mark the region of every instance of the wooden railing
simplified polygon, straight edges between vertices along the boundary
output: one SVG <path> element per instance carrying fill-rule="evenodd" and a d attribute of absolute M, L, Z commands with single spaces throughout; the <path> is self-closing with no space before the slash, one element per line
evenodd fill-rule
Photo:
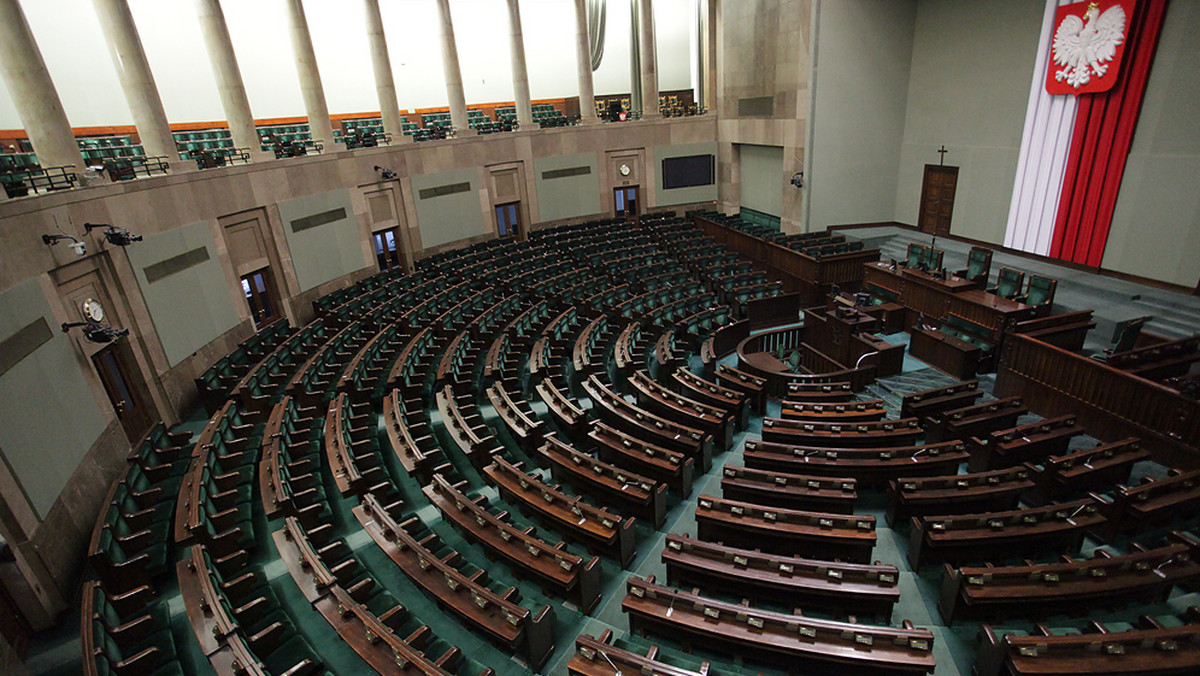
<path fill-rule="evenodd" d="M 1091 435 L 1108 440 L 1138 435 L 1159 461 L 1175 467 L 1200 467 L 1200 403 L 1161 385 L 1024 335 L 1012 334 L 1007 338 L 1000 361 L 995 388 L 996 396 L 1002 397 L 1020 394 L 1031 408 L 1046 416 L 1076 413 Z"/>
<path fill-rule="evenodd" d="M 874 363 L 865 364 L 858 368 L 850 367 L 840 363 L 804 342 L 805 327 L 791 327 L 755 334 L 744 339 L 738 344 L 739 368 L 766 379 L 768 383 L 767 391 L 774 396 L 781 396 L 787 392 L 788 383 L 850 382 L 854 391 L 860 391 L 875 379 L 876 367 Z M 801 357 L 801 366 L 810 373 L 795 373 L 786 369 L 770 370 L 746 356 L 756 353 L 774 353 L 781 348 L 786 351 L 799 350 Z"/>

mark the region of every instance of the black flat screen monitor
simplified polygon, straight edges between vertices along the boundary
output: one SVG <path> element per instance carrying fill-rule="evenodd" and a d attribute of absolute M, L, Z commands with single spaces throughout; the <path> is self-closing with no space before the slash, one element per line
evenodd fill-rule
<path fill-rule="evenodd" d="M 710 154 L 667 158 L 662 160 L 663 189 L 672 189 L 711 185 L 715 184 L 714 156 Z"/>

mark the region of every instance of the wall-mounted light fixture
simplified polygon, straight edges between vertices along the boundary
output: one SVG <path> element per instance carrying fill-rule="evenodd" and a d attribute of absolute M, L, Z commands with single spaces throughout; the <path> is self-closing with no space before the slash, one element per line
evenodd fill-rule
<path fill-rule="evenodd" d="M 78 256 L 82 256 L 86 255 L 86 243 L 77 239 L 73 236 L 65 234 L 55 234 L 51 235 L 43 234 L 42 237 L 43 243 L 50 246 L 55 246 L 59 241 L 68 240 L 71 242 L 70 246 Z"/>
<path fill-rule="evenodd" d="M 64 333 L 68 333 L 71 328 L 82 327 L 84 337 L 90 342 L 104 344 L 114 342 L 129 334 L 129 329 L 115 329 L 109 325 L 97 322 L 88 322 L 63 323 L 61 327 Z"/>
<path fill-rule="evenodd" d="M 142 241 L 143 237 L 139 235 L 134 235 L 124 228 L 120 228 L 107 224 L 102 224 L 84 223 L 85 231 L 89 233 L 94 229 L 105 228 L 103 234 L 107 242 L 113 245 L 123 247 L 135 242 Z"/>

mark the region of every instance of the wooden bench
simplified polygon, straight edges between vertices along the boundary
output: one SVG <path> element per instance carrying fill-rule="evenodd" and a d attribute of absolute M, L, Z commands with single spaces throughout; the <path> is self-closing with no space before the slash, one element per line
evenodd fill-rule
<path fill-rule="evenodd" d="M 766 379 L 751 374 L 725 364 L 718 364 L 714 373 L 718 385 L 741 392 L 746 396 L 754 410 L 761 415 L 765 412 L 766 394 Z"/>
<path fill-rule="evenodd" d="M 855 479 L 845 477 L 825 477 L 810 475 L 802 475 L 730 465 L 723 467 L 721 483 L 722 494 L 725 498 L 764 505 L 770 505 L 794 509 L 820 511 L 852 515 L 857 497 Z"/>
<path fill-rule="evenodd" d="M 944 411 L 973 405 L 984 392 L 978 388 L 978 380 L 966 380 L 948 386 L 926 390 L 905 395 L 902 399 L 901 417 L 916 417 L 922 419 L 935 416 Z"/>
<path fill-rule="evenodd" d="M 714 440 L 714 449 L 727 450 L 732 444 L 734 429 L 734 418 L 726 411 L 686 397 L 670 390 L 664 385 L 654 380 L 643 370 L 639 370 L 627 381 L 639 404 L 651 412 L 679 422 L 693 428 L 711 432 Z"/>
<path fill-rule="evenodd" d="M 970 457 L 965 443 L 957 440 L 916 446 L 881 448 L 828 448 L 792 445 L 747 439 L 745 443 L 744 461 L 747 467 L 803 474 L 854 478 L 860 487 L 884 488 L 890 479 L 905 476 L 935 476 L 955 473 L 961 463 Z"/>
<path fill-rule="evenodd" d="M 552 417 L 569 433 L 578 433 L 583 431 L 588 423 L 588 419 L 583 409 L 557 386 L 553 380 L 547 379 L 537 384 L 534 388 L 539 397 L 547 407 Z"/>
<path fill-rule="evenodd" d="M 428 481 L 433 469 L 445 461 L 443 452 L 426 419 L 415 424 L 409 423 L 409 417 L 418 415 L 424 419 L 427 415 L 419 401 L 404 401 L 401 390 L 394 390 L 384 397 L 382 404 L 383 420 L 391 447 L 401 465 L 409 475 L 415 478 L 422 484 Z"/>
<path fill-rule="evenodd" d="M 519 382 L 506 380 L 488 387 L 486 393 L 491 404 L 521 449 L 531 450 L 539 445 L 546 436 L 546 424 L 538 418 L 523 399 L 514 399 L 511 392 L 520 390 Z"/>
<path fill-rule="evenodd" d="M 695 460 L 682 453 L 651 444 L 600 422 L 595 422 L 587 437 L 595 443 L 598 457 L 617 466 L 624 467 L 666 484 L 686 499 L 690 496 L 695 468 Z"/>
<path fill-rule="evenodd" d="M 940 615 L 948 627 L 957 619 L 992 619 L 998 617 L 1039 617 L 1089 613 L 1101 608 L 1130 603 L 1157 603 L 1165 600 L 1174 586 L 1200 579 L 1200 562 L 1192 559 L 1200 542 L 1183 533 L 1174 532 L 1171 543 L 1151 549 L 1135 546 L 1129 554 L 1115 556 L 1098 549 L 1093 558 L 1085 560 L 1070 559 L 1057 563 L 955 568 L 946 564 L 938 607 Z"/>
<path fill-rule="evenodd" d="M 1122 440 L 1047 458 L 1038 463 L 1025 463 L 1038 487 L 1037 494 L 1040 501 L 1106 489 L 1114 485 L 1127 482 L 1134 464 L 1150 458 L 1150 451 L 1142 447 L 1139 438 L 1130 437 Z"/>
<path fill-rule="evenodd" d="M 824 447 L 849 447 L 853 448 L 868 447 L 901 447 L 913 444 L 925 434 L 915 418 L 864 422 L 835 423 L 800 421 L 769 417 L 763 419 L 762 439 L 766 441 L 798 445 L 804 445 Z"/>
<path fill-rule="evenodd" d="M 422 489 L 431 504 L 438 508 L 442 515 L 471 541 L 478 543 L 494 556 L 560 594 L 569 594 L 585 613 L 594 609 L 600 598 L 600 564 L 598 556 L 586 560 L 567 551 L 565 543 L 561 541 L 553 545 L 539 538 L 532 528 L 522 529 L 511 524 L 507 512 L 491 513 L 486 497 L 469 498 L 465 493 L 466 483 L 453 484 L 441 474 L 435 474 L 431 482 Z"/>
<path fill-rule="evenodd" d="M 624 513 L 633 514 L 650 522 L 656 530 L 665 522 L 667 484 L 599 460 L 574 448 L 553 436 L 548 436 L 537 452 L 536 456 L 548 462 L 556 479 L 574 486 L 577 491 L 591 496 L 602 504 L 609 505 Z"/>
<path fill-rule="evenodd" d="M 758 609 L 751 606 L 717 600 L 655 584 L 653 576 L 644 579 L 631 575 L 626 581 L 626 593 L 621 607 L 629 617 L 631 631 L 658 634 L 750 659 L 785 665 L 792 669 L 804 666 L 858 674 L 921 674 L 934 672 L 933 634 L 928 630 L 914 628 L 907 620 L 898 628 L 834 621 Z"/>
<path fill-rule="evenodd" d="M 854 392 L 850 382 L 831 382 L 813 383 L 789 382 L 787 392 L 787 398 L 792 399 L 815 402 L 849 402 L 853 400 Z"/>
<path fill-rule="evenodd" d="M 750 410 L 750 401 L 746 394 L 738 390 L 726 388 L 693 373 L 687 369 L 676 369 L 670 376 L 672 385 L 683 395 L 723 410 L 731 415 L 739 429 L 745 429 L 749 422 Z"/>
<path fill-rule="evenodd" d="M 1034 635 L 997 634 L 991 626 L 984 624 L 980 631 L 981 643 L 975 669 L 976 676 L 1068 674 L 1084 674 L 1106 676 L 1161 676 L 1165 674 L 1193 674 L 1200 671 L 1200 625 L 1193 616 L 1190 623 L 1174 626 L 1163 626 L 1150 623 L 1124 631 L 1110 631 L 1099 623 L 1093 623 L 1090 631 L 1084 633 L 1054 634 L 1045 628 Z"/>
<path fill-rule="evenodd" d="M 1106 504 L 1104 510 L 1108 516 L 1115 531 L 1121 533 L 1131 533 L 1188 518 L 1200 512 L 1200 469 L 1183 472 L 1172 470 L 1166 478 L 1153 480 L 1146 477 L 1138 486 L 1117 486 L 1110 503 Z"/>
<path fill-rule="evenodd" d="M 652 646 L 644 656 L 612 645 L 613 630 L 605 629 L 598 638 L 583 634 L 577 637 L 575 644 L 575 653 L 567 665 L 568 675 L 573 676 L 612 676 L 625 673 L 624 669 L 633 674 L 653 674 L 657 676 L 708 676 L 709 661 L 701 662 L 698 670 L 692 670 L 657 660 L 658 650 L 657 646 Z"/>
<path fill-rule="evenodd" d="M 1051 455 L 1065 453 L 1072 438 L 1085 432 L 1084 428 L 1078 424 L 1075 415 L 1065 415 L 1007 429 L 997 430 L 982 438 L 971 438 L 971 459 L 968 464 L 968 470 L 977 471 L 1009 467 L 1031 461 L 1035 462 Z"/>
<path fill-rule="evenodd" d="M 438 538 L 427 530 L 415 516 L 401 521 L 369 494 L 352 510 L 363 528 L 383 551 L 415 585 L 437 600 L 439 606 L 454 613 L 473 630 L 510 649 L 519 651 L 537 670 L 543 666 L 553 651 L 553 635 L 554 611 L 549 605 L 533 610 L 518 604 L 519 591 L 511 586 L 503 593 L 495 593 L 486 583 L 486 571 L 482 570 L 467 576 L 456 565 L 462 560 L 456 551 L 445 555 L 430 548 L 439 544 Z"/>
<path fill-rule="evenodd" d="M 1079 311 L 1041 317 L 1015 323 L 1014 331 L 1066 350 L 1077 352 L 1082 350 L 1088 332 L 1097 325 L 1093 318 L 1093 309 Z"/>
<path fill-rule="evenodd" d="M 733 595 L 778 604 L 789 604 L 795 607 L 826 609 L 841 614 L 860 612 L 888 618 L 900 595 L 897 567 L 891 565 L 847 563 L 766 553 L 756 549 L 742 549 L 713 543 L 676 534 L 668 534 L 661 558 L 666 567 L 668 584 L 679 587 L 695 585 Z"/>
<path fill-rule="evenodd" d="M 786 419 L 823 422 L 867 422 L 884 420 L 887 413 L 880 399 L 862 401 L 829 403 L 817 401 L 806 401 L 784 400 L 781 406 L 781 417 Z"/>
<path fill-rule="evenodd" d="M 694 459 L 701 471 L 709 471 L 714 450 L 713 434 L 653 414 L 630 403 L 603 384 L 596 376 L 592 375 L 583 384 L 584 390 L 591 399 L 594 413 L 610 425 L 655 444 L 686 454 Z"/>
<path fill-rule="evenodd" d="M 437 392 L 436 403 L 444 428 L 460 451 L 473 465 L 480 466 L 487 463 L 494 452 L 501 449 L 501 445 L 473 404 L 462 405 L 451 387 L 447 385 Z"/>
<path fill-rule="evenodd" d="M 608 510 L 590 505 L 579 498 L 570 496 L 547 484 L 543 480 L 524 471 L 520 465 L 515 465 L 496 454 L 492 463 L 483 469 L 484 478 L 498 488 L 502 497 L 523 510 L 536 514 L 557 530 L 585 544 L 614 556 L 622 567 L 629 565 L 635 556 L 634 517 L 622 518 Z"/>
<path fill-rule="evenodd" d="M 982 560 L 1010 558 L 1019 554 L 1033 552 L 1076 553 L 1086 532 L 1104 525 L 1104 518 L 1097 498 L 1090 496 L 1084 499 L 1033 508 L 959 515 L 934 515 L 912 518 L 908 559 L 914 569 L 934 560 L 956 563 Z"/>
<path fill-rule="evenodd" d="M 985 436 L 992 431 L 1015 426 L 1018 418 L 1029 411 L 1023 406 L 1020 397 L 1015 396 L 985 402 L 965 407 L 943 411 L 939 417 L 928 419 L 927 439 L 931 441 L 940 441 L 948 439 L 966 439 Z"/>
<path fill-rule="evenodd" d="M 971 474 L 893 479 L 890 483 L 886 516 L 889 525 L 907 524 L 909 517 L 936 514 L 958 514 L 1015 509 L 1022 495 L 1032 490 L 1035 485 L 1027 468 L 1020 467 Z"/>
<path fill-rule="evenodd" d="M 767 552 L 792 554 L 812 552 L 811 558 L 838 559 L 861 563 L 868 563 L 876 540 L 874 517 L 795 510 L 754 504 L 701 495 L 695 513 L 699 539 L 724 543 L 734 546 L 757 548 Z"/>

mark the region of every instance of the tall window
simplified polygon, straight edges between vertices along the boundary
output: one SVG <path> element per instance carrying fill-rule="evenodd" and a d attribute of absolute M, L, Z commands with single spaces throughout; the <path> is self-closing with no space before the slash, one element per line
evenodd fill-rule
<path fill-rule="evenodd" d="M 506 203 L 495 207 L 498 234 L 501 238 L 508 237 L 518 237 L 520 232 L 519 207 L 519 202 Z"/>
<path fill-rule="evenodd" d="M 403 266 L 398 243 L 399 235 L 398 227 L 373 233 L 374 249 L 380 271 Z"/>

